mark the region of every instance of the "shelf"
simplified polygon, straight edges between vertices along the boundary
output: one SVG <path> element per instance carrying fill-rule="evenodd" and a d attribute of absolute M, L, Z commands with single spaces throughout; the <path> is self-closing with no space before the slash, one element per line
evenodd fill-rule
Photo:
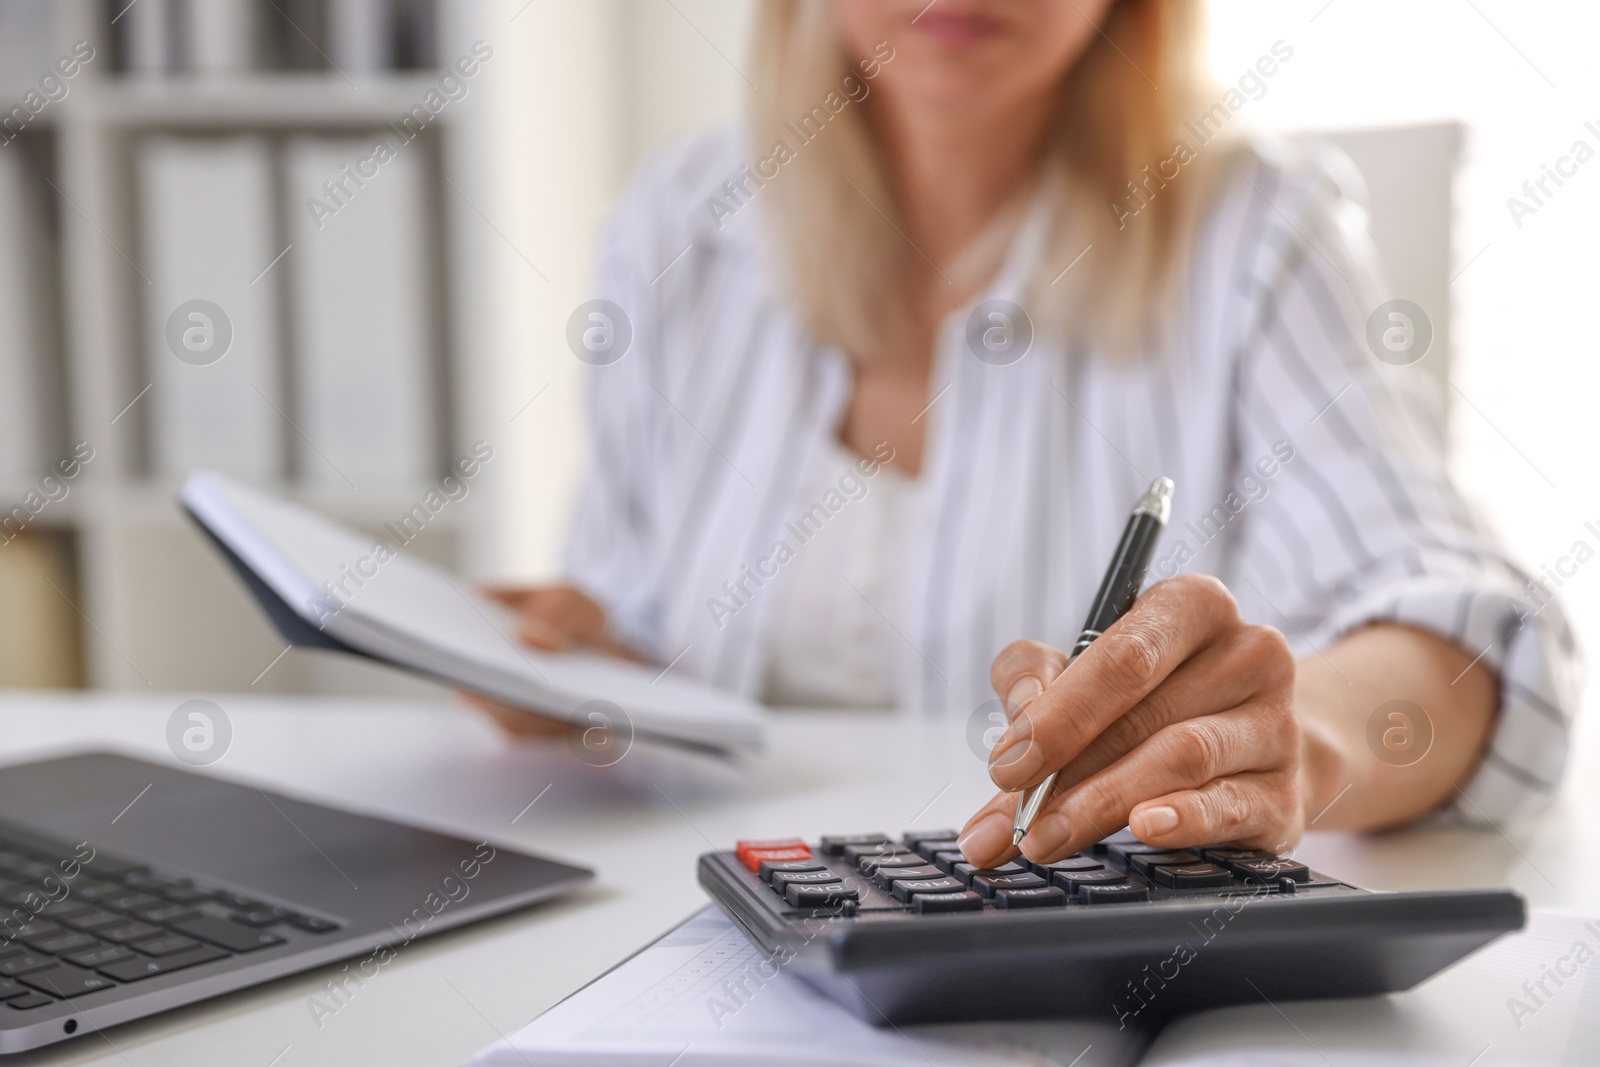
<path fill-rule="evenodd" d="M 76 519 L 99 518 L 152 520 L 184 518 L 178 500 L 180 485 L 175 482 L 142 480 L 129 482 L 79 483 L 63 505 L 75 500 L 77 506 L 57 520 L 57 524 Z M 396 521 L 436 486 L 423 485 L 410 489 L 372 490 L 337 490 L 282 483 L 258 488 L 342 522 L 364 526 Z M 473 494 L 470 490 L 467 496 L 450 502 L 430 519 L 430 526 L 436 523 L 445 528 L 457 527 L 468 513 Z M 56 505 L 52 505 L 39 517 L 42 522 Z"/>
<path fill-rule="evenodd" d="M 196 128 L 239 125 L 272 127 L 373 126 L 399 122 L 432 91 L 439 89 L 436 72 L 365 74 L 352 86 L 335 73 L 256 73 L 230 77 L 177 75 L 161 78 L 119 77 L 81 86 L 61 107 L 62 115 L 125 127 Z M 431 117 L 428 125 L 449 124 L 461 101 L 453 101 Z"/>

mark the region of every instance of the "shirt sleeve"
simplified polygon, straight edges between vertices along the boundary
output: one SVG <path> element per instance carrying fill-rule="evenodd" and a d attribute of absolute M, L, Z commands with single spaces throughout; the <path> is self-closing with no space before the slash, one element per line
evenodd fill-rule
<path fill-rule="evenodd" d="M 1245 503 L 1227 577 L 1247 617 L 1280 627 L 1299 653 L 1308 654 L 1363 624 L 1390 620 L 1429 630 L 1455 641 L 1498 674 L 1500 710 L 1481 763 L 1442 814 L 1465 823 L 1496 825 L 1542 804 L 1556 789 L 1566 761 L 1582 672 L 1572 632 L 1554 593 L 1520 569 L 1448 479 L 1436 379 L 1425 362 L 1397 365 L 1378 359 L 1367 343 L 1367 320 L 1383 301 L 1368 242 L 1365 212 L 1322 162 L 1286 170 L 1256 163 L 1248 179 L 1255 236 L 1241 241 L 1236 291 L 1244 310 L 1233 350 L 1236 448 L 1241 484 L 1261 487 L 1265 496 Z M 1424 708 L 1422 721 L 1399 725 L 1427 733 L 1442 716 Z"/>
<path fill-rule="evenodd" d="M 658 333 L 648 278 L 642 277 L 641 255 L 652 243 L 648 213 L 639 202 L 648 192 L 638 188 L 623 203 L 608 225 L 600 247 L 597 298 L 612 305 L 591 308 L 605 320 L 593 320 L 594 328 L 612 330 L 611 342 L 623 350 L 613 361 L 610 352 L 596 355 L 585 369 L 587 455 L 579 495 L 568 532 L 563 564 L 567 579 L 604 605 L 614 635 L 649 657 L 659 654 L 655 575 L 657 514 L 648 473 L 654 468 L 650 459 L 660 405 L 647 402 L 656 363 L 652 349 Z"/>

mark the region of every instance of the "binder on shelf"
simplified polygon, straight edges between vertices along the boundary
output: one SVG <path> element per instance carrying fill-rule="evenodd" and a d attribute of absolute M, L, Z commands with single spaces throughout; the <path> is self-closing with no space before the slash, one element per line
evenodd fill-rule
<path fill-rule="evenodd" d="M 255 0 L 186 0 L 183 17 L 187 49 L 187 66 L 196 71 L 209 74 L 225 74 L 245 71 L 253 67 Z"/>
<path fill-rule="evenodd" d="M 386 70 L 395 65 L 395 9 L 393 0 L 329 0 L 327 13 L 328 25 L 329 56 L 333 65 L 348 75 Z"/>
<path fill-rule="evenodd" d="M 58 56 L 55 19 L 58 0 L 3 0 L 0 4 L 0 90 L 9 94 L 35 88 L 39 77 L 47 71 Z"/>
<path fill-rule="evenodd" d="M 146 363 L 153 386 L 149 409 L 155 473 L 172 478 L 204 466 L 260 481 L 281 475 L 284 440 L 290 431 L 281 386 L 277 268 L 268 269 L 280 252 L 273 235 L 271 162 L 266 140 L 248 135 L 216 138 L 147 137 L 138 152 L 143 255 L 149 280 L 146 314 Z"/>
<path fill-rule="evenodd" d="M 438 19 L 436 0 L 392 0 L 395 6 L 395 66 L 404 69 L 425 69 L 435 67 L 438 63 L 437 27 Z"/>
<path fill-rule="evenodd" d="M 0 548 L 0 688 L 27 687 L 72 687 L 82 684 L 80 623 L 68 596 L 75 596 L 70 544 L 61 533 L 28 531 L 17 535 Z"/>
<path fill-rule="evenodd" d="M 438 409 L 434 406 L 436 364 L 432 357 L 434 332 L 427 269 L 424 159 L 414 150 L 402 150 L 380 165 L 374 157 L 374 139 L 302 137 L 288 141 L 285 170 L 290 224 L 296 408 L 305 437 L 297 438 L 295 471 L 310 484 L 333 489 L 410 488 L 427 482 L 436 474 Z"/>
<path fill-rule="evenodd" d="M 26 486 L 38 479 L 48 466 L 46 435 L 51 432 L 47 412 L 54 408 L 45 385 L 50 295 L 41 284 L 53 273 L 40 267 L 50 261 L 49 237 L 40 221 L 41 211 L 26 160 L 19 148 L 0 151 L 0 245 L 0 487 Z"/>
<path fill-rule="evenodd" d="M 176 65 L 177 20 L 176 0 L 118 0 L 113 25 L 118 35 L 123 64 L 127 71 L 135 75 L 154 76 L 164 75 Z"/>
<path fill-rule="evenodd" d="M 328 38 L 325 0 L 271 0 L 258 10 L 261 21 L 259 28 L 264 66 L 274 69 L 301 70 L 325 70 L 328 66 Z"/>

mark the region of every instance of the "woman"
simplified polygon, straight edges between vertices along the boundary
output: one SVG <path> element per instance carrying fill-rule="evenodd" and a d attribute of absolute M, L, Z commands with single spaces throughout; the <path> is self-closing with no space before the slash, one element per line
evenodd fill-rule
<path fill-rule="evenodd" d="M 1195 72 L 1197 4 L 1169 0 L 777 0 L 762 9 L 750 79 L 758 88 L 748 130 L 699 138 L 650 168 L 623 202 L 604 248 L 602 293 L 630 318 L 632 348 L 592 374 L 593 463 L 572 536 L 567 586 L 507 592 L 535 645 L 585 643 L 652 660 L 772 702 L 884 704 L 971 712 L 998 693 L 1012 720 L 990 755 L 997 796 L 968 822 L 961 845 L 972 861 L 992 866 L 1015 856 L 1009 826 L 1019 791 L 1063 770 L 1021 852 L 1048 862 L 1127 825 L 1144 841 L 1174 847 L 1222 840 L 1282 851 L 1307 827 L 1381 828 L 1445 809 L 1481 823 L 1512 815 L 1547 795 L 1559 779 L 1575 690 L 1572 639 L 1547 594 L 1513 566 L 1449 485 L 1422 368 L 1381 363 L 1364 343 L 1368 317 L 1379 306 L 1359 211 L 1333 167 L 1229 139 L 1233 116 L 1294 51 L 1277 41 L 1232 89 L 1205 91 Z M 1065 655 L 1131 504 L 1157 475 L 1174 477 L 1179 495 L 1146 592 L 1067 673 Z"/>

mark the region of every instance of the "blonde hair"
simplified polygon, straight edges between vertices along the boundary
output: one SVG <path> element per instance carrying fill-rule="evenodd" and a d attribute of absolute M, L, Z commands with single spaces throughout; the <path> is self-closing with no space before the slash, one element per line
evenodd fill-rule
<path fill-rule="evenodd" d="M 1194 153 L 1175 163 L 1175 147 L 1193 140 L 1181 127 L 1205 95 L 1198 57 L 1203 0 L 1116 0 L 1096 37 L 1063 80 L 1058 113 L 1039 175 L 1056 202 L 1050 230 L 1022 303 L 1040 327 L 1113 350 L 1127 350 L 1146 338 L 1175 299 L 1195 208 L 1208 184 Z M 869 358 L 909 310 L 903 281 L 919 253 L 909 242 L 886 177 L 884 158 L 860 106 L 829 107 L 825 132 L 783 157 L 784 174 L 762 193 L 780 272 L 804 324 L 823 342 L 837 345 L 856 358 Z M 817 112 L 823 101 L 851 96 L 875 57 L 847 57 L 826 0 L 765 0 L 753 40 L 752 150 L 763 157 L 794 141 L 795 120 Z M 999 262 L 1009 234 L 1021 216 L 1013 209 L 956 264 L 935 264 L 967 281 L 987 279 Z M 1081 269 L 1065 270 L 1087 247 Z M 1183 167 L 1177 177 L 1160 163 Z"/>

